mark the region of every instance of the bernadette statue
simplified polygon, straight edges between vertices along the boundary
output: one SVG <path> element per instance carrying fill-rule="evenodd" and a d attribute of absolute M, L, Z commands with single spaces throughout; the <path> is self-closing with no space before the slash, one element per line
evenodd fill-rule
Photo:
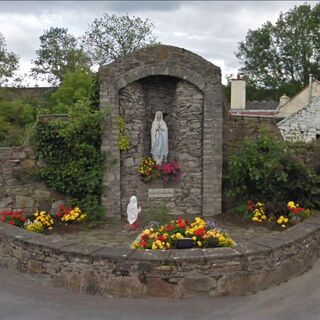
<path fill-rule="evenodd" d="M 126 227 L 127 231 L 136 231 L 139 227 L 140 226 L 139 221 L 139 215 L 141 212 L 141 206 L 138 207 L 137 200 L 136 196 L 132 196 L 130 199 L 130 201 L 127 207 L 127 219 L 129 224 Z"/>
<path fill-rule="evenodd" d="M 163 114 L 160 110 L 155 113 L 155 117 L 154 120 L 152 124 L 151 133 L 151 153 L 152 157 L 156 162 L 158 164 L 162 164 L 163 162 L 167 162 L 168 150 L 168 129 L 166 124 L 164 120 L 163 119 Z"/>

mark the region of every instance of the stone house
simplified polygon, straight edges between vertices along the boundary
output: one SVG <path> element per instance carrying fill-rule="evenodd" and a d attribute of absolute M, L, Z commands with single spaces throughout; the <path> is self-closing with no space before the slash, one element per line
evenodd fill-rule
<path fill-rule="evenodd" d="M 305 107 L 290 115 L 285 118 L 276 124 L 279 128 L 283 138 L 289 141 L 299 141 L 310 142 L 317 139 L 320 139 L 320 97 L 315 97 L 311 103 L 306 105 Z"/>
<path fill-rule="evenodd" d="M 277 116 L 280 118 L 284 118 L 296 113 L 306 107 L 306 105 L 316 98 L 320 96 L 320 81 L 314 80 L 309 82 L 311 83 L 293 97 L 291 99 L 285 95 L 281 97 L 279 105 L 277 109 L 278 113 Z"/>

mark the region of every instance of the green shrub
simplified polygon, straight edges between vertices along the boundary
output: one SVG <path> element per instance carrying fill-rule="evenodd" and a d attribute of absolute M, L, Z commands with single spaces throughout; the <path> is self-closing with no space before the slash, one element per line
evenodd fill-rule
<path fill-rule="evenodd" d="M 36 130 L 33 140 L 38 158 L 45 160 L 46 166 L 40 170 L 40 176 L 50 188 L 59 192 L 70 196 L 76 201 L 74 205 L 78 205 L 87 213 L 90 220 L 101 220 L 103 217 L 103 213 L 100 207 L 100 202 L 102 190 L 102 183 L 104 163 L 104 156 L 100 150 L 101 142 L 101 131 L 100 124 L 103 114 L 99 111 L 93 111 L 88 102 L 83 101 L 79 101 L 70 112 L 69 119 L 65 121 L 61 120 L 57 120 L 46 123 L 39 123 Z"/>
<path fill-rule="evenodd" d="M 236 154 L 232 155 L 229 161 L 226 178 L 226 186 L 228 190 L 228 195 L 238 199 L 236 201 L 246 203 L 247 200 L 272 202 L 279 201 L 285 202 L 291 200 L 300 203 L 306 207 L 320 207 L 320 178 L 312 168 L 302 162 L 289 148 L 286 143 L 269 135 L 263 130 L 256 140 L 246 139 L 242 148 Z"/>
<path fill-rule="evenodd" d="M 2 101 L 4 102 L 0 102 L 0 117 L 1 117 L 6 121 L 13 125 L 18 126 L 23 128 L 31 124 L 35 121 L 36 117 L 36 108 L 33 106 L 20 101 Z"/>
<path fill-rule="evenodd" d="M 28 128 L 35 122 L 36 116 L 36 108 L 32 106 L 21 101 L 0 101 L 0 147 L 5 147 L 18 146 L 23 144 Z"/>

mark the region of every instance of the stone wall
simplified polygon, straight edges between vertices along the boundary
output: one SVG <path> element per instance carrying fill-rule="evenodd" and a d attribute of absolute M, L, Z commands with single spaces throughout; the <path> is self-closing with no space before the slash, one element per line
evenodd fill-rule
<path fill-rule="evenodd" d="M 23 209 L 29 213 L 39 209 L 44 210 L 55 210 L 57 206 L 64 197 L 65 196 L 60 195 L 48 190 L 38 177 L 38 171 L 41 164 L 35 159 L 35 155 L 30 149 L 22 147 L 14 147 L 12 148 L 0 148 L 0 211 L 16 209 Z"/>
<path fill-rule="evenodd" d="M 311 103 L 304 108 L 293 114 L 284 119 L 278 123 L 278 126 L 284 139 L 290 141 L 294 142 L 299 141 L 303 141 L 308 143 L 312 141 L 320 138 L 320 97 L 314 99 Z"/>
<path fill-rule="evenodd" d="M 163 199 L 172 212 L 194 214 L 202 214 L 202 134 L 203 112 L 203 94 L 193 85 L 186 81 L 171 77 L 162 76 L 148 77 L 130 84 L 121 90 L 119 96 L 120 115 L 125 119 L 127 134 L 130 138 L 131 144 L 129 151 L 121 151 L 121 201 L 122 213 L 126 214 L 126 208 L 131 195 L 136 195 L 141 203 L 146 207 L 162 201 L 160 199 L 148 198 L 148 188 L 174 188 L 174 197 Z M 162 111 L 168 127 L 169 143 L 169 161 L 176 159 L 181 166 L 183 172 L 187 173 L 180 181 L 164 184 L 160 179 L 145 183 L 137 178 L 137 173 L 141 159 L 150 156 L 150 133 L 154 115 L 157 110 Z"/>
<path fill-rule="evenodd" d="M 121 248 L 113 248 L 96 245 L 89 245 L 79 242 L 64 240 L 48 239 L 43 235 L 30 232 L 4 223 L 0 223 L 0 265 L 25 273 L 40 274 L 54 286 L 65 287 L 77 292 L 113 297 L 151 297 L 184 298 L 205 294 L 210 296 L 235 295 L 250 293 L 284 282 L 300 274 L 308 269 L 319 256 L 320 234 L 320 217 L 316 216 L 306 220 L 291 228 L 282 232 L 275 232 L 267 236 L 259 237 L 251 241 L 242 242 L 231 248 L 195 249 L 158 251 L 148 250 L 136 250 Z"/>
<path fill-rule="evenodd" d="M 281 136 L 277 123 L 279 120 L 275 118 L 259 117 L 232 116 L 225 114 L 224 118 L 223 131 L 223 151 L 224 161 L 226 162 L 229 158 L 232 153 L 240 148 L 243 144 L 245 138 L 250 138 L 255 139 L 262 129 L 265 129 L 272 134 L 281 139 Z"/>

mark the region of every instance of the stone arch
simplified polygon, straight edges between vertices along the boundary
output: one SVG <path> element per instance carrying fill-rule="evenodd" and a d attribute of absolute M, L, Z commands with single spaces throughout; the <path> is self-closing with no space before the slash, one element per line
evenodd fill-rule
<path fill-rule="evenodd" d="M 107 216 L 121 215 L 121 178 L 120 151 L 118 145 L 118 127 L 117 120 L 119 116 L 119 94 L 120 90 L 135 82 L 148 77 L 159 76 L 168 76 L 187 81 L 200 90 L 203 95 L 203 117 L 202 172 L 202 210 L 204 215 L 212 216 L 221 212 L 222 150 L 222 97 L 221 72 L 219 68 L 197 55 L 184 49 L 170 46 L 160 45 L 139 50 L 110 64 L 100 68 L 101 85 L 100 90 L 100 105 L 102 109 L 111 106 L 112 110 L 107 116 L 103 124 L 102 148 L 107 154 L 107 167 L 104 177 L 104 189 L 102 201 Z"/>

